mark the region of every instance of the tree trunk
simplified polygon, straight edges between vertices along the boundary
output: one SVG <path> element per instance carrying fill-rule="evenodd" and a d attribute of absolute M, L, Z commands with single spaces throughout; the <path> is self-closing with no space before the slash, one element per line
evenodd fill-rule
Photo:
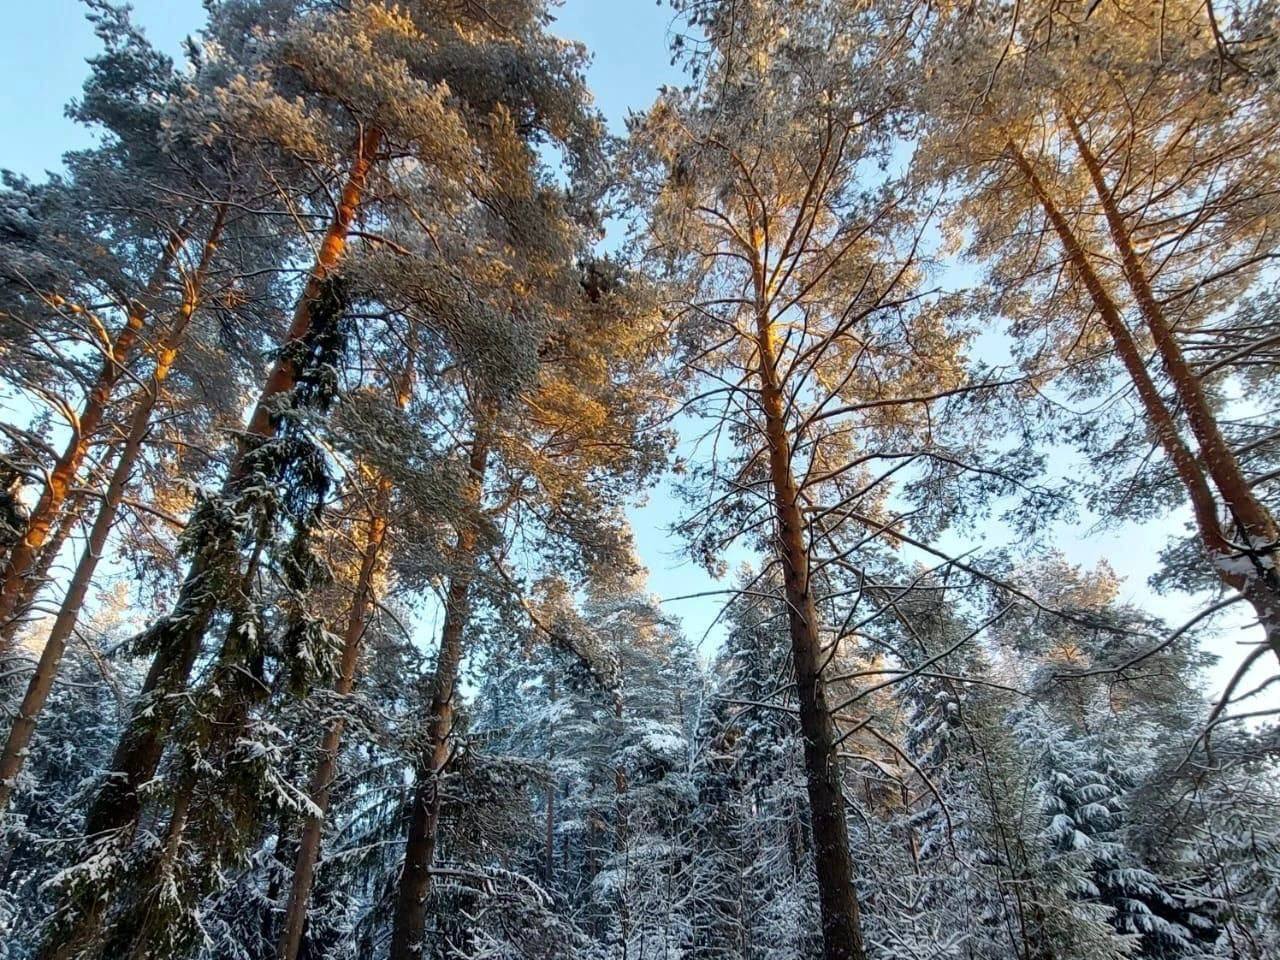
<path fill-rule="evenodd" d="M 309 793 L 314 809 L 306 818 L 299 842 L 290 893 L 285 912 L 284 924 L 277 948 L 277 957 L 281 960 L 295 960 L 301 944 L 315 869 L 318 860 L 325 816 L 329 805 L 330 788 L 336 774 L 338 753 L 344 726 L 343 720 L 339 716 L 326 728 L 320 744 L 321 759 L 312 776 Z M 348 697 L 352 691 L 360 647 L 373 594 L 373 583 L 380 549 L 386 529 L 386 505 L 380 505 L 381 509 L 371 518 L 357 584 L 344 636 L 340 675 L 334 687 L 340 697 Z"/>
<path fill-rule="evenodd" d="M 411 804 L 404 865 L 399 885 L 389 960 L 421 960 L 426 930 L 425 904 L 431 889 L 431 869 L 434 860 L 441 807 L 439 784 L 450 756 L 456 685 L 462 654 L 462 635 L 470 614 L 470 589 L 475 573 L 476 530 L 466 524 L 458 532 L 456 547 L 459 569 L 451 576 L 446 597 L 444 622 L 432 690 L 431 713 L 426 747 L 420 762 Z M 473 441 L 469 464 L 473 487 L 472 504 L 480 505 L 489 452 L 486 427 L 481 427 Z"/>
<path fill-rule="evenodd" d="M 1157 440 L 1170 460 L 1190 499 L 1197 531 L 1216 572 L 1224 584 L 1240 593 L 1253 606 L 1266 630 L 1268 642 L 1280 659 L 1280 622 L 1272 618 L 1275 599 L 1263 582 L 1243 574 L 1227 561 L 1236 559 L 1236 549 L 1223 535 L 1218 519 L 1217 504 L 1200 463 L 1182 439 L 1171 411 L 1161 396 L 1121 315 L 1118 307 L 1090 262 L 1088 255 L 1028 159 L 1010 140 L 1005 146 L 1024 176 L 1058 236 L 1067 257 L 1084 284 L 1107 329 L 1117 353 L 1133 384 Z"/>
<path fill-rule="evenodd" d="M 74 631 L 96 568 L 104 550 L 133 470 L 141 451 L 159 395 L 176 358 L 188 326 L 198 307 L 201 291 L 218 245 L 227 210 L 223 207 L 218 211 L 205 244 L 200 261 L 188 285 L 182 306 L 161 347 L 147 390 L 138 400 L 129 423 L 128 431 L 99 510 L 28 687 L 0 758 L 0 820 L 3 820 L 12 791 L 25 760 L 27 748 L 34 733 L 37 719 L 47 700 L 68 641 Z"/>
<path fill-rule="evenodd" d="M 22 588 L 12 616 L 0 625 L 0 649 L 11 649 L 18 633 L 33 620 L 32 614 L 40 591 L 49 581 L 49 572 L 73 530 L 81 518 L 86 497 L 83 492 L 71 495 L 63 508 L 51 535 L 41 547 L 39 555 Z"/>
<path fill-rule="evenodd" d="M 544 883 L 549 890 L 553 879 L 554 869 L 555 803 L 556 784 L 554 774 L 551 768 L 555 759 L 555 727 L 554 712 L 557 701 L 556 676 L 553 667 L 549 677 L 549 701 L 553 710 L 548 730 L 548 783 L 545 795 L 544 854 Z"/>
<path fill-rule="evenodd" d="M 338 753 L 344 726 L 343 718 L 337 717 L 326 730 L 320 745 L 321 758 L 311 780 L 309 794 L 314 810 L 305 820 L 296 855 L 292 884 L 276 954 L 279 960 L 296 960 L 304 931 L 310 894 L 318 861 L 325 818 L 330 800 L 330 788 L 336 774 Z M 340 697 L 348 697 L 352 693 L 361 645 L 374 595 L 376 575 L 388 525 L 387 518 L 390 507 L 391 483 L 384 478 L 379 481 L 377 497 L 369 522 L 356 586 L 344 636 L 339 676 L 334 689 Z M 407 407 L 411 391 L 414 356 L 411 347 L 397 395 L 397 404 L 402 410 Z"/>
<path fill-rule="evenodd" d="M 1120 255 L 1124 274 L 1200 449 L 1200 458 L 1230 513 L 1246 534 L 1261 541 L 1260 547 L 1274 546 L 1277 536 L 1276 524 L 1269 511 L 1257 500 L 1237 460 L 1222 434 L 1199 377 L 1191 370 L 1138 257 L 1126 224 L 1098 161 L 1073 117 L 1067 114 L 1067 123 L 1104 212 L 1112 240 Z"/>
<path fill-rule="evenodd" d="M 624 866 L 623 875 L 618 885 L 618 922 L 619 938 L 623 960 L 628 957 L 632 925 L 628 891 L 630 859 L 629 840 L 629 806 L 627 802 L 628 781 L 624 767 L 619 764 L 614 767 L 614 812 L 615 820 L 613 842 L 615 857 L 621 856 Z M 624 737 L 623 723 L 625 707 L 622 690 L 620 686 L 614 693 L 614 717 L 616 725 L 616 735 L 620 738 Z"/>
<path fill-rule="evenodd" d="M 203 774 L 195 762 L 207 760 L 215 743 L 221 746 L 243 726 L 245 706 L 261 686 L 261 672 L 245 669 L 229 670 L 227 665 L 244 663 L 242 617 L 233 615 L 209 685 L 223 691 L 209 721 L 197 723 L 188 754 L 176 762 L 177 771 L 164 842 L 159 851 L 143 850 L 146 869 L 131 875 L 113 889 L 113 895 L 128 894 L 124 909 L 116 911 L 101 954 L 105 958 L 128 957 L 132 960 L 180 953 L 186 945 L 179 923 L 183 906 L 198 903 L 212 888 L 220 871 L 212 864 L 179 880 L 175 874 L 186 833 L 203 807 L 196 805 L 196 792 Z M 218 832 L 201 836 L 200 853 L 206 855 L 238 833 L 243 817 L 219 825 Z M 266 538 L 264 524 L 260 524 L 256 542 L 241 580 L 241 590 L 247 594 L 249 584 L 257 576 Z M 241 794 L 225 792 L 218 798 L 223 809 L 242 814 Z"/>
<path fill-rule="evenodd" d="M 215 584 L 206 583 L 215 557 L 207 550 L 190 567 L 173 612 L 182 621 L 169 642 L 158 650 L 140 692 L 139 704 L 112 762 L 113 777 L 105 782 L 91 808 L 87 829 L 89 834 L 122 827 L 134 823 L 142 805 L 136 790 L 155 774 L 171 720 L 173 696 L 184 687 L 199 650 L 200 642 L 220 598 Z M 338 205 L 283 341 L 285 348 L 269 372 L 229 470 L 224 489 L 232 490 L 243 477 L 245 457 L 252 441 L 266 438 L 275 433 L 269 410 L 275 397 L 292 389 L 298 371 L 287 347 L 304 339 L 311 327 L 312 306 L 321 293 L 323 284 L 340 261 L 381 136 L 375 128 L 362 135 Z"/>
<path fill-rule="evenodd" d="M 1073 116 L 1067 111 L 1065 120 L 1103 209 L 1112 241 L 1119 253 L 1124 275 L 1199 447 L 1200 460 L 1214 484 L 1242 540 L 1234 552 L 1238 557 L 1247 559 L 1253 569 L 1248 573 L 1237 573 L 1261 581 L 1254 589 L 1266 607 L 1258 611 L 1264 629 L 1280 657 L 1280 580 L 1273 565 L 1279 538 L 1272 513 L 1259 501 L 1224 436 L 1198 376 L 1188 365 L 1176 336 L 1153 290 L 1135 249 L 1128 227 L 1097 159 Z"/>
<path fill-rule="evenodd" d="M 71 490 L 94 435 L 100 426 L 114 389 L 136 344 L 147 317 L 146 305 L 140 301 L 131 304 L 124 326 L 116 336 L 79 414 L 71 424 L 71 436 L 49 475 L 39 499 L 29 517 L 23 536 L 11 549 L 0 580 L 0 624 L 8 622 L 15 614 L 28 587 L 27 582 L 33 567 L 56 519 Z M 159 291 L 186 238 L 186 232 L 180 230 L 172 233 L 164 248 L 158 265 L 146 288 L 145 294 L 148 298 Z M 0 656 L 9 651 L 11 642 L 0 636 Z"/>
<path fill-rule="evenodd" d="M 186 790 L 177 796 L 157 862 L 148 872 L 147 885 L 140 901 L 132 904 L 124 916 L 116 921 L 102 954 L 103 959 L 128 956 L 128 960 L 147 960 L 156 956 L 151 951 L 154 939 L 173 929 L 168 922 L 173 918 L 165 912 L 171 901 L 172 891 L 179 890 L 179 882 L 176 876 L 179 855 L 191 811 L 192 793 Z"/>
<path fill-rule="evenodd" d="M 237 543 L 206 544 L 190 565 L 138 697 L 135 708 L 113 756 L 110 768 L 89 808 L 84 831 L 87 839 L 122 844 L 130 842 L 143 807 L 142 787 L 155 776 L 175 716 L 177 695 L 185 688 L 206 631 L 219 602 L 218 565 L 226 562 L 225 554 L 238 550 Z M 293 388 L 298 370 L 289 347 L 305 339 L 311 328 L 313 303 L 322 295 L 323 285 L 340 262 L 382 137 L 380 129 L 370 128 L 361 135 L 339 201 L 284 338 L 279 357 L 270 370 L 231 463 L 223 489 L 232 492 L 244 477 L 247 455 L 253 442 L 270 437 L 275 429 L 270 410 L 274 398 Z M 73 955 L 80 936 L 96 927 L 107 898 L 98 897 L 77 924 L 77 938 L 58 937 L 56 932 L 47 938 L 39 960 L 62 960 Z"/>
<path fill-rule="evenodd" d="M 782 564 L 802 735 L 826 960 L 865 960 L 853 874 L 835 736 L 822 677 L 821 637 L 815 603 L 811 592 L 804 519 L 798 501 L 798 491 L 791 467 L 791 448 L 785 420 L 785 401 L 776 366 L 777 360 L 772 323 L 766 308 L 757 309 L 757 344 L 762 412 L 764 416 L 777 526 L 776 548 Z M 763 275 L 758 271 L 759 290 L 763 291 Z"/>

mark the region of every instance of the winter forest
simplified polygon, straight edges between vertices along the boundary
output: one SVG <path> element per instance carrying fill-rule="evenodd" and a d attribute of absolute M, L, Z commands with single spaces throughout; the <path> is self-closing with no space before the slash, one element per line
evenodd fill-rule
<path fill-rule="evenodd" d="M 179 55 L 157 44 L 127 5 L 83 0 L 96 45 L 66 114 L 87 136 L 52 172 L 0 174 L 0 957 L 4 960 L 1275 960 L 1280 944 L 1280 1 L 1252 0 L 661 0 L 667 79 L 654 77 L 625 116 L 606 117 L 589 80 L 594 51 L 562 34 L 556 0 L 206 0 Z"/>

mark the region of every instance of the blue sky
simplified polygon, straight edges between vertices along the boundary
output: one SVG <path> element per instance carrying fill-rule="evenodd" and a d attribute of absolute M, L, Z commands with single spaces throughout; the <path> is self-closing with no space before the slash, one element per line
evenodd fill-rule
<path fill-rule="evenodd" d="M 63 117 L 63 105 L 77 93 L 86 73 L 85 60 L 97 51 L 97 43 L 79 0 L 46 0 L 11 4 L 5 15 L 5 30 L 0 32 L 0 64 L 4 64 L 5 82 L 0 85 L 0 139 L 4 145 L 0 165 L 32 175 L 58 166 L 62 152 L 89 142 L 88 134 Z M 596 54 L 590 78 L 599 105 L 617 130 L 627 110 L 645 107 L 659 85 L 678 77 L 668 60 L 666 33 L 672 15 L 669 7 L 650 0 L 569 0 L 561 7 L 555 32 L 586 43 Z M 204 23 L 204 10 L 199 0 L 131 0 L 135 19 L 158 46 L 177 57 L 183 38 Z"/>
<path fill-rule="evenodd" d="M 44 170 L 57 169 L 62 152 L 91 142 L 88 133 L 65 118 L 62 106 L 77 93 L 86 72 L 85 61 L 98 47 L 78 0 L 44 0 L 40 3 L 15 4 L 6 14 L 6 30 L 0 33 L 0 64 L 4 65 L 5 81 L 0 88 L 0 166 L 38 178 Z M 667 38 L 671 9 L 652 0 L 566 0 L 554 30 L 562 35 L 585 42 L 595 55 L 589 78 L 600 107 L 617 131 L 628 110 L 644 109 L 660 84 L 679 81 L 679 74 L 670 64 Z M 1182 526 L 1181 510 L 1159 523 L 1098 532 L 1087 522 L 1044 532 L 1073 562 L 1091 565 L 1105 557 L 1127 581 L 1122 595 L 1179 625 L 1200 607 L 1192 597 L 1156 597 L 1145 585 L 1167 536 Z M 664 487 L 633 513 L 638 549 L 650 569 L 652 590 L 667 598 L 723 588 L 679 556 L 679 546 L 664 529 L 677 508 Z M 199 27 L 205 15 L 199 0 L 134 0 L 135 19 L 161 48 L 177 56 L 183 37 Z M 691 638 L 700 639 L 718 610 L 717 598 L 672 602 L 667 609 L 683 618 Z M 1229 661 L 1239 662 L 1234 629 L 1212 644 Z M 993 526 L 987 532 L 991 548 L 1005 543 L 1005 533 Z M 716 630 L 706 651 L 719 639 Z"/>

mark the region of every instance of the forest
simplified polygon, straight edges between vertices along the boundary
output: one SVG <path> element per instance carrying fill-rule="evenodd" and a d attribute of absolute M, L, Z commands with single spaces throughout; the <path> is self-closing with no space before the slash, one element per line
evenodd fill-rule
<path fill-rule="evenodd" d="M 1280 0 L 660 0 L 675 83 L 653 82 L 642 106 L 611 127 L 589 82 L 593 50 L 560 34 L 556 0 L 210 0 L 178 57 L 155 44 L 126 4 L 83 0 L 97 47 L 66 115 L 91 136 L 47 175 L 0 174 L 0 960 L 1275 960 L 1280 938 Z M 687 591 L 656 591 L 650 577 L 663 556 Z"/>

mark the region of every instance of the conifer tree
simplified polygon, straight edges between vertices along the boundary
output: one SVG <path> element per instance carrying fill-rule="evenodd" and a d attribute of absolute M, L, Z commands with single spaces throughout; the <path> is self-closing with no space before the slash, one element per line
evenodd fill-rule
<path fill-rule="evenodd" d="M 235 139 L 271 144 L 289 156 L 347 157 L 308 278 L 228 469 L 223 495 L 207 498 L 183 536 L 193 559 L 173 613 L 152 626 L 141 643 L 156 652 L 144 685 L 143 700 L 113 759 L 113 774 L 97 796 L 86 825 L 88 835 L 128 844 L 142 807 L 138 787 L 153 776 L 160 761 L 175 695 L 183 689 L 216 610 L 230 604 L 229 636 L 236 637 L 248 614 L 242 591 L 252 585 L 272 514 L 281 509 L 300 519 L 317 505 L 275 500 L 272 491 L 301 449 L 272 439 L 288 417 L 289 394 L 299 382 L 307 357 L 341 309 L 334 276 L 379 164 L 392 155 L 413 155 L 465 194 L 463 170 L 473 169 L 472 183 L 483 187 L 489 177 L 469 166 L 467 121 L 457 100 L 445 101 L 447 65 L 459 61 L 455 83 L 461 93 L 470 77 L 479 131 L 501 149 L 510 125 L 484 123 L 492 111 L 503 118 L 502 96 L 517 93 L 523 98 L 512 105 L 536 114 L 545 104 L 538 90 L 494 90 L 490 75 L 477 75 L 463 55 L 470 49 L 499 62 L 515 52 L 501 37 L 471 39 L 454 20 L 436 24 L 424 9 L 419 24 L 405 12 L 365 2 L 345 11 L 292 21 L 264 7 L 258 44 L 236 46 L 236 27 L 246 10 L 231 4 L 211 23 L 211 37 L 226 38 L 227 60 L 208 67 L 209 84 L 184 107 L 189 114 L 220 120 Z M 231 654 L 225 649 L 219 659 L 229 671 L 256 654 L 250 649 Z M 73 948 L 78 938 L 53 933 L 49 941 Z M 317 460 L 297 467 L 320 482 Z M 240 568 L 238 542 L 247 548 L 247 568 Z M 310 103 L 290 97 L 297 88 L 309 92 Z M 97 924 L 91 918 L 72 922 L 89 931 Z M 182 827 L 171 823 L 170 833 L 177 842 Z"/>
<path fill-rule="evenodd" d="M 157 319 L 172 307 L 178 259 L 198 227 L 207 233 L 208 217 L 185 196 L 190 180 L 160 145 L 162 106 L 179 85 L 172 61 L 152 48 L 123 11 L 106 2 L 91 3 L 91 18 L 106 50 L 91 61 L 92 73 L 70 115 L 105 134 L 103 147 L 67 156 L 68 174 L 38 187 L 8 175 L 3 203 L 7 212 L 3 254 L 3 317 L 11 342 L 23 348 L 6 352 L 6 378 L 65 421 L 68 435 L 49 467 L 41 463 L 54 449 L 44 444 L 33 450 L 30 435 L 12 434 L 25 463 L 38 462 L 40 492 L 6 554 L 0 580 L 0 653 L 8 652 L 18 628 L 18 620 L 40 586 L 41 555 L 64 510 L 113 405 L 113 395 Z"/>
<path fill-rule="evenodd" d="M 1220 312 L 1255 283 L 1273 245 L 1268 226 L 1272 172 L 1260 166 L 1256 144 L 1268 138 L 1274 119 L 1266 86 L 1254 76 L 1249 58 L 1265 56 L 1258 31 L 1266 13 L 1250 10 L 1234 26 L 1240 35 L 1227 40 L 1210 6 L 1193 2 L 1176 8 L 1110 4 L 1099 18 L 1052 6 L 1025 10 L 1010 26 L 995 8 L 950 11 L 938 20 L 934 41 L 924 49 L 921 112 L 926 141 L 923 167 L 964 192 L 955 206 L 957 225 L 973 225 L 974 253 L 989 260 L 995 308 L 1011 312 L 1027 335 L 1031 362 L 1047 375 L 1059 367 L 1097 393 L 1099 359 L 1115 357 L 1136 396 L 1147 438 L 1166 456 L 1182 494 L 1189 500 L 1202 552 L 1219 581 L 1251 604 L 1275 650 L 1271 613 L 1277 592 L 1269 558 L 1276 531 L 1271 509 L 1246 475 L 1250 455 L 1267 456 L 1269 429 L 1261 418 L 1236 419 L 1188 358 L 1184 339 L 1200 326 L 1217 324 Z M 1148 495 L 1170 487 L 1165 478 L 1143 484 Z"/>
<path fill-rule="evenodd" d="M 682 359 L 698 382 L 688 403 L 708 420 L 717 455 L 693 479 L 696 509 L 682 526 L 696 557 L 713 569 L 731 545 L 759 546 L 771 557 L 759 578 L 786 591 L 827 957 L 863 958 L 839 758 L 827 666 L 850 637 L 842 626 L 864 565 L 858 552 L 878 539 L 898 544 L 916 511 L 888 508 L 891 486 L 909 477 L 923 516 L 942 503 L 961 513 L 965 480 L 981 476 L 1007 493 L 1029 492 L 1030 463 L 1015 456 L 984 468 L 963 444 L 933 428 L 944 399 L 989 386 L 971 381 L 963 355 L 964 333 L 949 323 L 947 302 L 922 296 L 921 230 L 904 184 L 888 174 L 873 183 L 862 179 L 867 170 L 888 162 L 901 95 L 894 66 L 898 33 L 870 12 L 828 3 L 690 5 L 692 22 L 708 39 L 691 57 L 698 83 L 684 91 L 668 90 L 632 127 L 632 189 L 649 217 L 643 241 L 654 266 L 670 279 Z M 917 532 L 929 536 L 938 528 L 923 519 Z"/>
<path fill-rule="evenodd" d="M 457 403 L 460 432 L 464 430 L 469 509 L 479 514 L 484 526 L 461 524 L 442 571 L 444 617 L 432 684 L 426 747 L 418 762 L 406 841 L 406 867 L 400 886 L 392 955 L 402 959 L 419 955 L 423 947 L 428 897 L 441 808 L 439 784 L 450 758 L 457 686 L 477 592 L 496 575 L 492 561 L 518 549 L 580 576 L 630 561 L 619 510 L 628 490 L 653 470 L 665 452 L 665 433 L 653 429 L 652 355 L 656 331 L 644 297 L 605 262 L 591 262 L 583 269 L 562 259 L 558 267 L 552 253 L 544 279 L 515 287 L 544 293 L 542 318 L 526 313 L 536 302 L 506 305 L 515 315 L 527 317 L 526 335 L 535 336 L 537 361 L 532 380 L 517 393 L 497 393 L 485 384 L 463 378 Z"/>

